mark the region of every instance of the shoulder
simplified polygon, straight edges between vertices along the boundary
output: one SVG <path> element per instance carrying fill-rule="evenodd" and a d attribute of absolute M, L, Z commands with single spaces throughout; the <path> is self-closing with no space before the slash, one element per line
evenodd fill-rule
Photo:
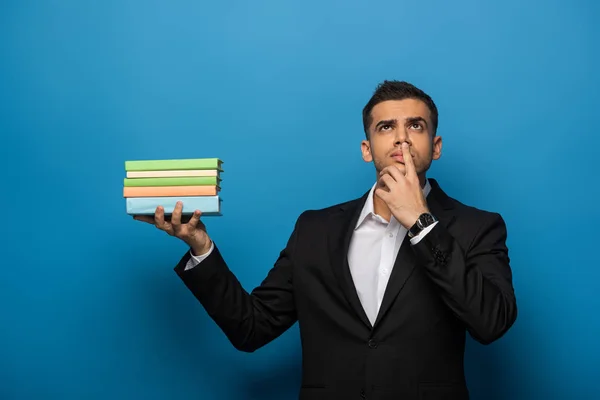
<path fill-rule="evenodd" d="M 319 247 L 324 236 L 332 232 L 337 232 L 350 220 L 354 213 L 364 202 L 360 198 L 316 209 L 308 209 L 301 212 L 297 218 L 292 232 L 290 240 L 296 248 L 301 242 L 303 248 L 309 248 L 313 250 Z"/>
<path fill-rule="evenodd" d="M 297 219 L 297 223 L 307 224 L 324 223 L 330 220 L 330 218 L 340 215 L 355 212 L 364 205 L 368 192 L 367 192 L 360 197 L 346 201 L 330 205 L 322 208 L 314 209 L 307 209 L 300 214 Z"/>
<path fill-rule="evenodd" d="M 454 199 L 455 204 L 455 208 L 457 211 L 457 216 L 464 221 L 472 224 L 477 227 L 481 227 L 482 225 L 497 224 L 504 224 L 504 220 L 501 214 L 496 211 L 479 208 L 472 205 L 468 205 Z"/>
<path fill-rule="evenodd" d="M 467 204 L 447 195 L 446 200 L 446 205 L 453 216 L 454 223 L 450 229 L 456 233 L 456 237 L 464 240 L 464 244 L 468 249 L 476 243 L 483 239 L 489 238 L 494 241 L 501 240 L 505 240 L 507 235 L 507 229 L 505 221 L 503 217 L 499 212 L 482 208 Z"/>
<path fill-rule="evenodd" d="M 498 212 L 481 208 L 461 201 L 445 192 L 436 180 L 430 178 L 429 180 L 432 186 L 431 196 L 433 197 L 433 201 L 437 203 L 442 208 L 450 212 L 459 219 L 466 221 L 473 221 L 475 222 L 483 220 L 484 221 L 502 218 Z"/>
<path fill-rule="evenodd" d="M 455 211 L 456 216 L 462 218 L 469 220 L 485 220 L 494 219 L 500 217 L 499 213 L 494 211 L 485 209 L 468 204 L 466 204 L 452 197 L 448 197 L 448 201 L 452 206 Z"/>

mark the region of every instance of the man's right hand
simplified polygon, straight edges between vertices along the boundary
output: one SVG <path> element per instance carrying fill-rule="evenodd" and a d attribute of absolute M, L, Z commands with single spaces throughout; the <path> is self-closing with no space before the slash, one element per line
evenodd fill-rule
<path fill-rule="evenodd" d="M 164 210 L 163 206 L 158 206 L 153 217 L 145 215 L 135 215 L 133 219 L 154 225 L 159 229 L 164 231 L 168 234 L 184 241 L 191 249 L 193 254 L 197 256 L 207 253 L 210 249 L 211 245 L 211 240 L 206 231 L 206 227 L 200 219 L 202 213 L 196 209 L 187 223 L 182 222 L 182 213 L 183 203 L 178 201 L 169 220 L 165 219 Z"/>

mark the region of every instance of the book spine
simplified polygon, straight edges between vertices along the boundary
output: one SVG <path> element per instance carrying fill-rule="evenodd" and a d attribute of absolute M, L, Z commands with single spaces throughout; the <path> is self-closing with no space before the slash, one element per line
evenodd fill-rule
<path fill-rule="evenodd" d="M 153 178 L 124 178 L 124 187 L 138 187 L 161 186 L 192 186 L 215 185 L 219 185 L 221 179 L 218 177 L 157 177 Z"/>
<path fill-rule="evenodd" d="M 211 215 L 221 215 L 221 200 L 219 196 L 197 196 L 193 197 L 150 197 L 126 198 L 126 212 L 130 215 L 154 215 L 157 207 L 162 206 L 166 215 L 171 215 L 178 200 L 183 202 L 183 206 L 182 214 L 191 215 L 196 209 L 201 211 L 204 216 Z"/>
<path fill-rule="evenodd" d="M 207 170 L 168 170 L 146 171 L 126 171 L 126 178 L 145 178 L 168 177 L 220 177 L 220 171 L 216 169 L 209 169 Z"/>
<path fill-rule="evenodd" d="M 205 159 L 184 159 L 162 160 L 141 160 L 125 161 L 125 171 L 145 171 L 168 170 L 186 170 L 195 169 L 199 170 L 214 169 L 221 170 L 222 162 L 219 158 L 207 158 Z"/>
<path fill-rule="evenodd" d="M 138 187 L 123 187 L 123 197 L 161 197 L 184 196 L 212 196 L 217 195 L 220 189 L 218 186 L 214 185 L 211 186 L 208 185 L 204 186 L 160 186 Z"/>

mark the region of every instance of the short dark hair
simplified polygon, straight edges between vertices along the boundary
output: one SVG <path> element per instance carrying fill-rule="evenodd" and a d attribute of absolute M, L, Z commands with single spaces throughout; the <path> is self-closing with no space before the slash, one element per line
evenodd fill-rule
<path fill-rule="evenodd" d="M 381 102 L 391 100 L 417 99 L 423 101 L 428 107 L 430 111 L 433 128 L 433 135 L 435 135 L 438 127 L 438 110 L 432 98 L 423 91 L 415 86 L 405 81 L 390 80 L 386 80 L 380 83 L 369 101 L 363 109 L 363 123 L 364 129 L 367 139 L 370 137 L 369 128 L 372 122 L 371 112 L 374 106 Z"/>

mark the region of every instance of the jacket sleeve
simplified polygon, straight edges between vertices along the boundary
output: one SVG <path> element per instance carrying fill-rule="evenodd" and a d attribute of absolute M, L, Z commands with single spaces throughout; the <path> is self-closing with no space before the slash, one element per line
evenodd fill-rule
<path fill-rule="evenodd" d="M 280 253 L 274 265 L 260 285 L 248 293 L 227 265 L 216 244 L 211 254 L 198 265 L 191 269 L 184 270 L 190 255 L 188 251 L 174 269 L 183 282 L 227 337 L 236 349 L 247 352 L 253 352 L 281 335 L 295 323 L 297 319 L 292 280 L 292 273 L 295 243 L 298 235 L 298 221 L 285 247 Z"/>
<path fill-rule="evenodd" d="M 483 344 L 489 344 L 502 337 L 515 322 L 517 315 L 517 305 L 512 280 L 512 275 L 506 242 L 507 234 L 505 222 L 498 213 L 486 213 L 480 224 L 478 232 L 473 238 L 468 248 L 462 248 L 442 224 L 438 223 L 423 239 L 413 246 L 414 252 L 430 278 L 437 286 L 444 302 L 465 325 L 473 338 Z"/>

